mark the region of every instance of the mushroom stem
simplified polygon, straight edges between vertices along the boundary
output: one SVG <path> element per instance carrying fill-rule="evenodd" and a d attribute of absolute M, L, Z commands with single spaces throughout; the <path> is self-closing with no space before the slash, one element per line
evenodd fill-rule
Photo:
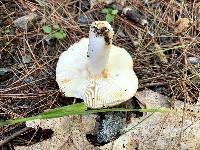
<path fill-rule="evenodd" d="M 93 75 L 97 75 L 101 74 L 105 67 L 108 61 L 110 51 L 112 43 L 113 35 L 113 30 L 110 24 L 102 24 L 100 25 L 96 24 L 91 26 L 89 34 L 89 41 L 88 52 L 87 56 L 89 61 L 88 66 L 89 72 Z"/>

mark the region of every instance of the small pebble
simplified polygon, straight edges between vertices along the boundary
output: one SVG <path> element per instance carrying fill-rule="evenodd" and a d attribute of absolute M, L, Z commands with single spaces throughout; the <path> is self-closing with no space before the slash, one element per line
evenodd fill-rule
<path fill-rule="evenodd" d="M 124 34 L 123 30 L 119 29 L 117 32 L 118 35 L 123 38 L 126 37 L 125 32 Z"/>
<path fill-rule="evenodd" d="M 37 15 L 33 13 L 28 14 L 30 15 L 26 15 L 19 18 L 14 21 L 15 27 L 16 25 L 19 29 L 20 28 L 24 30 L 27 29 L 28 25 L 28 23 L 34 20 L 35 18 L 36 20 Z"/>
<path fill-rule="evenodd" d="M 29 77 L 28 77 L 23 80 L 25 84 L 26 83 L 31 83 L 32 82 L 34 78 L 31 76 Z"/>
<path fill-rule="evenodd" d="M 28 64 L 26 63 L 30 63 L 31 59 L 31 56 L 26 54 L 23 56 L 22 57 L 22 62 Z"/>
<path fill-rule="evenodd" d="M 48 43 L 46 44 L 51 45 L 52 44 L 54 40 L 52 36 L 50 35 L 46 36 L 45 35 L 44 40 Z"/>
<path fill-rule="evenodd" d="M 146 32 L 152 37 L 154 36 L 154 33 L 150 31 Z"/>
<path fill-rule="evenodd" d="M 84 12 L 85 12 L 90 9 L 90 1 L 92 0 L 81 0 L 81 3 L 78 1 L 76 4 L 77 7 L 80 8 L 81 11 Z"/>
<path fill-rule="evenodd" d="M 149 6 L 149 0 L 143 0 L 145 5 L 145 6 Z"/>
<path fill-rule="evenodd" d="M 92 19 L 85 15 L 80 15 L 78 18 L 78 23 L 81 25 L 87 25 L 91 23 L 92 21 Z"/>
<path fill-rule="evenodd" d="M 194 57 L 188 57 L 188 61 L 192 64 L 197 65 L 195 64 L 200 64 L 200 58 Z"/>
<path fill-rule="evenodd" d="M 0 68 L 0 74 L 1 76 L 6 75 L 4 74 L 10 71 L 10 69 L 6 68 Z"/>

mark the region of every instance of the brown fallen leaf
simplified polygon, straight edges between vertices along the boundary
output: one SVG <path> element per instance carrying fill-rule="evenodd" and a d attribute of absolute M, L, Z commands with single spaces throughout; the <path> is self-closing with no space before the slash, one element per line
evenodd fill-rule
<path fill-rule="evenodd" d="M 187 30 L 191 23 L 191 20 L 187 18 L 181 18 L 177 20 L 176 23 L 177 26 L 175 28 L 175 34 L 180 34 L 184 32 L 186 30 Z"/>
<path fill-rule="evenodd" d="M 154 45 L 155 49 L 154 48 L 155 54 L 158 58 L 161 63 L 165 64 L 169 63 L 168 62 L 166 55 L 165 56 L 164 52 L 160 46 L 160 44 L 159 46 L 156 42 Z"/>
<path fill-rule="evenodd" d="M 61 150 L 68 150 L 66 149 L 73 150 L 95 150 L 96 148 L 91 144 L 89 142 L 86 137 L 86 133 L 93 130 L 95 128 L 95 124 L 96 120 L 95 119 L 95 115 L 89 115 L 84 117 L 76 116 L 68 116 L 59 118 L 43 120 L 36 120 L 28 122 L 25 124 L 29 127 L 35 128 L 40 127 L 44 129 L 50 129 L 54 132 L 52 137 L 51 138 L 35 144 L 27 146 L 17 146 L 16 145 L 15 150 Z"/>

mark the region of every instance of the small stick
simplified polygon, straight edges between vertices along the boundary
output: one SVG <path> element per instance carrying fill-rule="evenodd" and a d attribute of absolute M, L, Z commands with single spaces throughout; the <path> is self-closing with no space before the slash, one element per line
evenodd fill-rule
<path fill-rule="evenodd" d="M 187 80 L 187 75 L 188 65 L 186 53 L 187 52 L 187 48 L 183 48 L 182 50 L 183 56 L 183 67 L 184 65 L 183 71 L 183 75 L 180 85 L 181 83 L 181 91 L 184 97 L 184 101 L 183 112 L 181 124 L 181 129 L 179 137 L 180 137 L 179 141 L 179 145 L 182 141 L 183 134 L 184 130 L 183 127 L 185 120 L 186 114 L 187 116 L 186 112 L 188 108 L 188 104 L 190 101 L 190 97 L 188 93 L 188 89 L 186 84 Z M 180 39 L 181 41 L 181 43 L 183 43 L 182 39 Z"/>
<path fill-rule="evenodd" d="M 169 84 L 166 82 L 157 82 L 155 83 L 147 83 L 143 85 L 139 85 L 139 88 L 137 89 L 141 89 L 154 86 L 161 86 Z"/>
<path fill-rule="evenodd" d="M 119 13 L 124 15 L 130 20 L 140 24 L 140 25 L 145 26 L 148 24 L 148 21 L 145 19 L 143 14 L 138 11 L 138 10 L 133 7 L 127 6 L 123 6 L 119 4 L 117 4 L 113 3 L 109 5 L 110 7 L 119 11 Z"/>
<path fill-rule="evenodd" d="M 23 128 L 23 129 L 19 131 L 4 139 L 0 141 L 0 146 L 2 146 L 7 143 L 11 140 L 20 135 L 23 133 L 24 133 L 31 129 L 32 128 L 27 127 Z"/>

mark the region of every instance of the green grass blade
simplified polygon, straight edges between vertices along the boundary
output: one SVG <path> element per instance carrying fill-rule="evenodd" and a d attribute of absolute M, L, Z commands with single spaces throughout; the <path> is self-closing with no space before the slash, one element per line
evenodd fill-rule
<path fill-rule="evenodd" d="M 87 110 L 87 108 L 85 104 L 83 103 L 76 103 L 78 104 L 67 105 L 69 106 L 60 107 L 52 109 L 46 111 L 41 113 L 40 115 L 45 116 L 51 115 L 54 114 L 61 114 L 71 112 L 79 111 L 83 111 Z"/>
<path fill-rule="evenodd" d="M 85 114 L 88 114 L 100 112 L 158 112 L 163 113 L 170 112 L 174 112 L 174 111 L 168 108 L 164 108 L 150 109 L 133 109 L 119 108 L 112 108 L 110 109 L 105 109 L 89 110 L 85 111 Z"/>
<path fill-rule="evenodd" d="M 36 116 L 29 117 L 25 118 L 20 118 L 12 120 L 0 121 L 0 126 L 8 125 L 13 124 L 20 123 L 37 119 L 45 119 L 56 118 L 71 115 L 75 115 L 90 114 L 100 112 L 137 112 L 161 112 L 163 113 L 168 112 L 172 112 L 174 111 L 166 108 L 150 109 L 132 109 L 120 108 L 102 109 L 87 110 L 87 108 L 85 104 L 83 103 L 78 103 L 76 104 L 70 105 L 53 109 L 49 110 L 46 111 Z"/>
<path fill-rule="evenodd" d="M 0 121 L 0 127 L 6 125 L 12 125 L 13 124 L 20 123 L 33 120 L 38 119 L 42 119 L 40 115 L 36 115 L 38 116 L 34 116 L 25 118 L 20 118 L 12 120 Z"/>
<path fill-rule="evenodd" d="M 40 114 L 39 115 L 25 118 L 20 118 L 12 120 L 0 121 L 0 126 L 9 125 L 13 124 L 20 123 L 33 120 L 38 119 L 45 119 L 56 118 L 69 115 L 78 115 L 83 114 L 86 110 L 87 108 L 84 103 L 79 103 L 75 104 L 66 106 L 53 109 L 47 111 Z"/>

